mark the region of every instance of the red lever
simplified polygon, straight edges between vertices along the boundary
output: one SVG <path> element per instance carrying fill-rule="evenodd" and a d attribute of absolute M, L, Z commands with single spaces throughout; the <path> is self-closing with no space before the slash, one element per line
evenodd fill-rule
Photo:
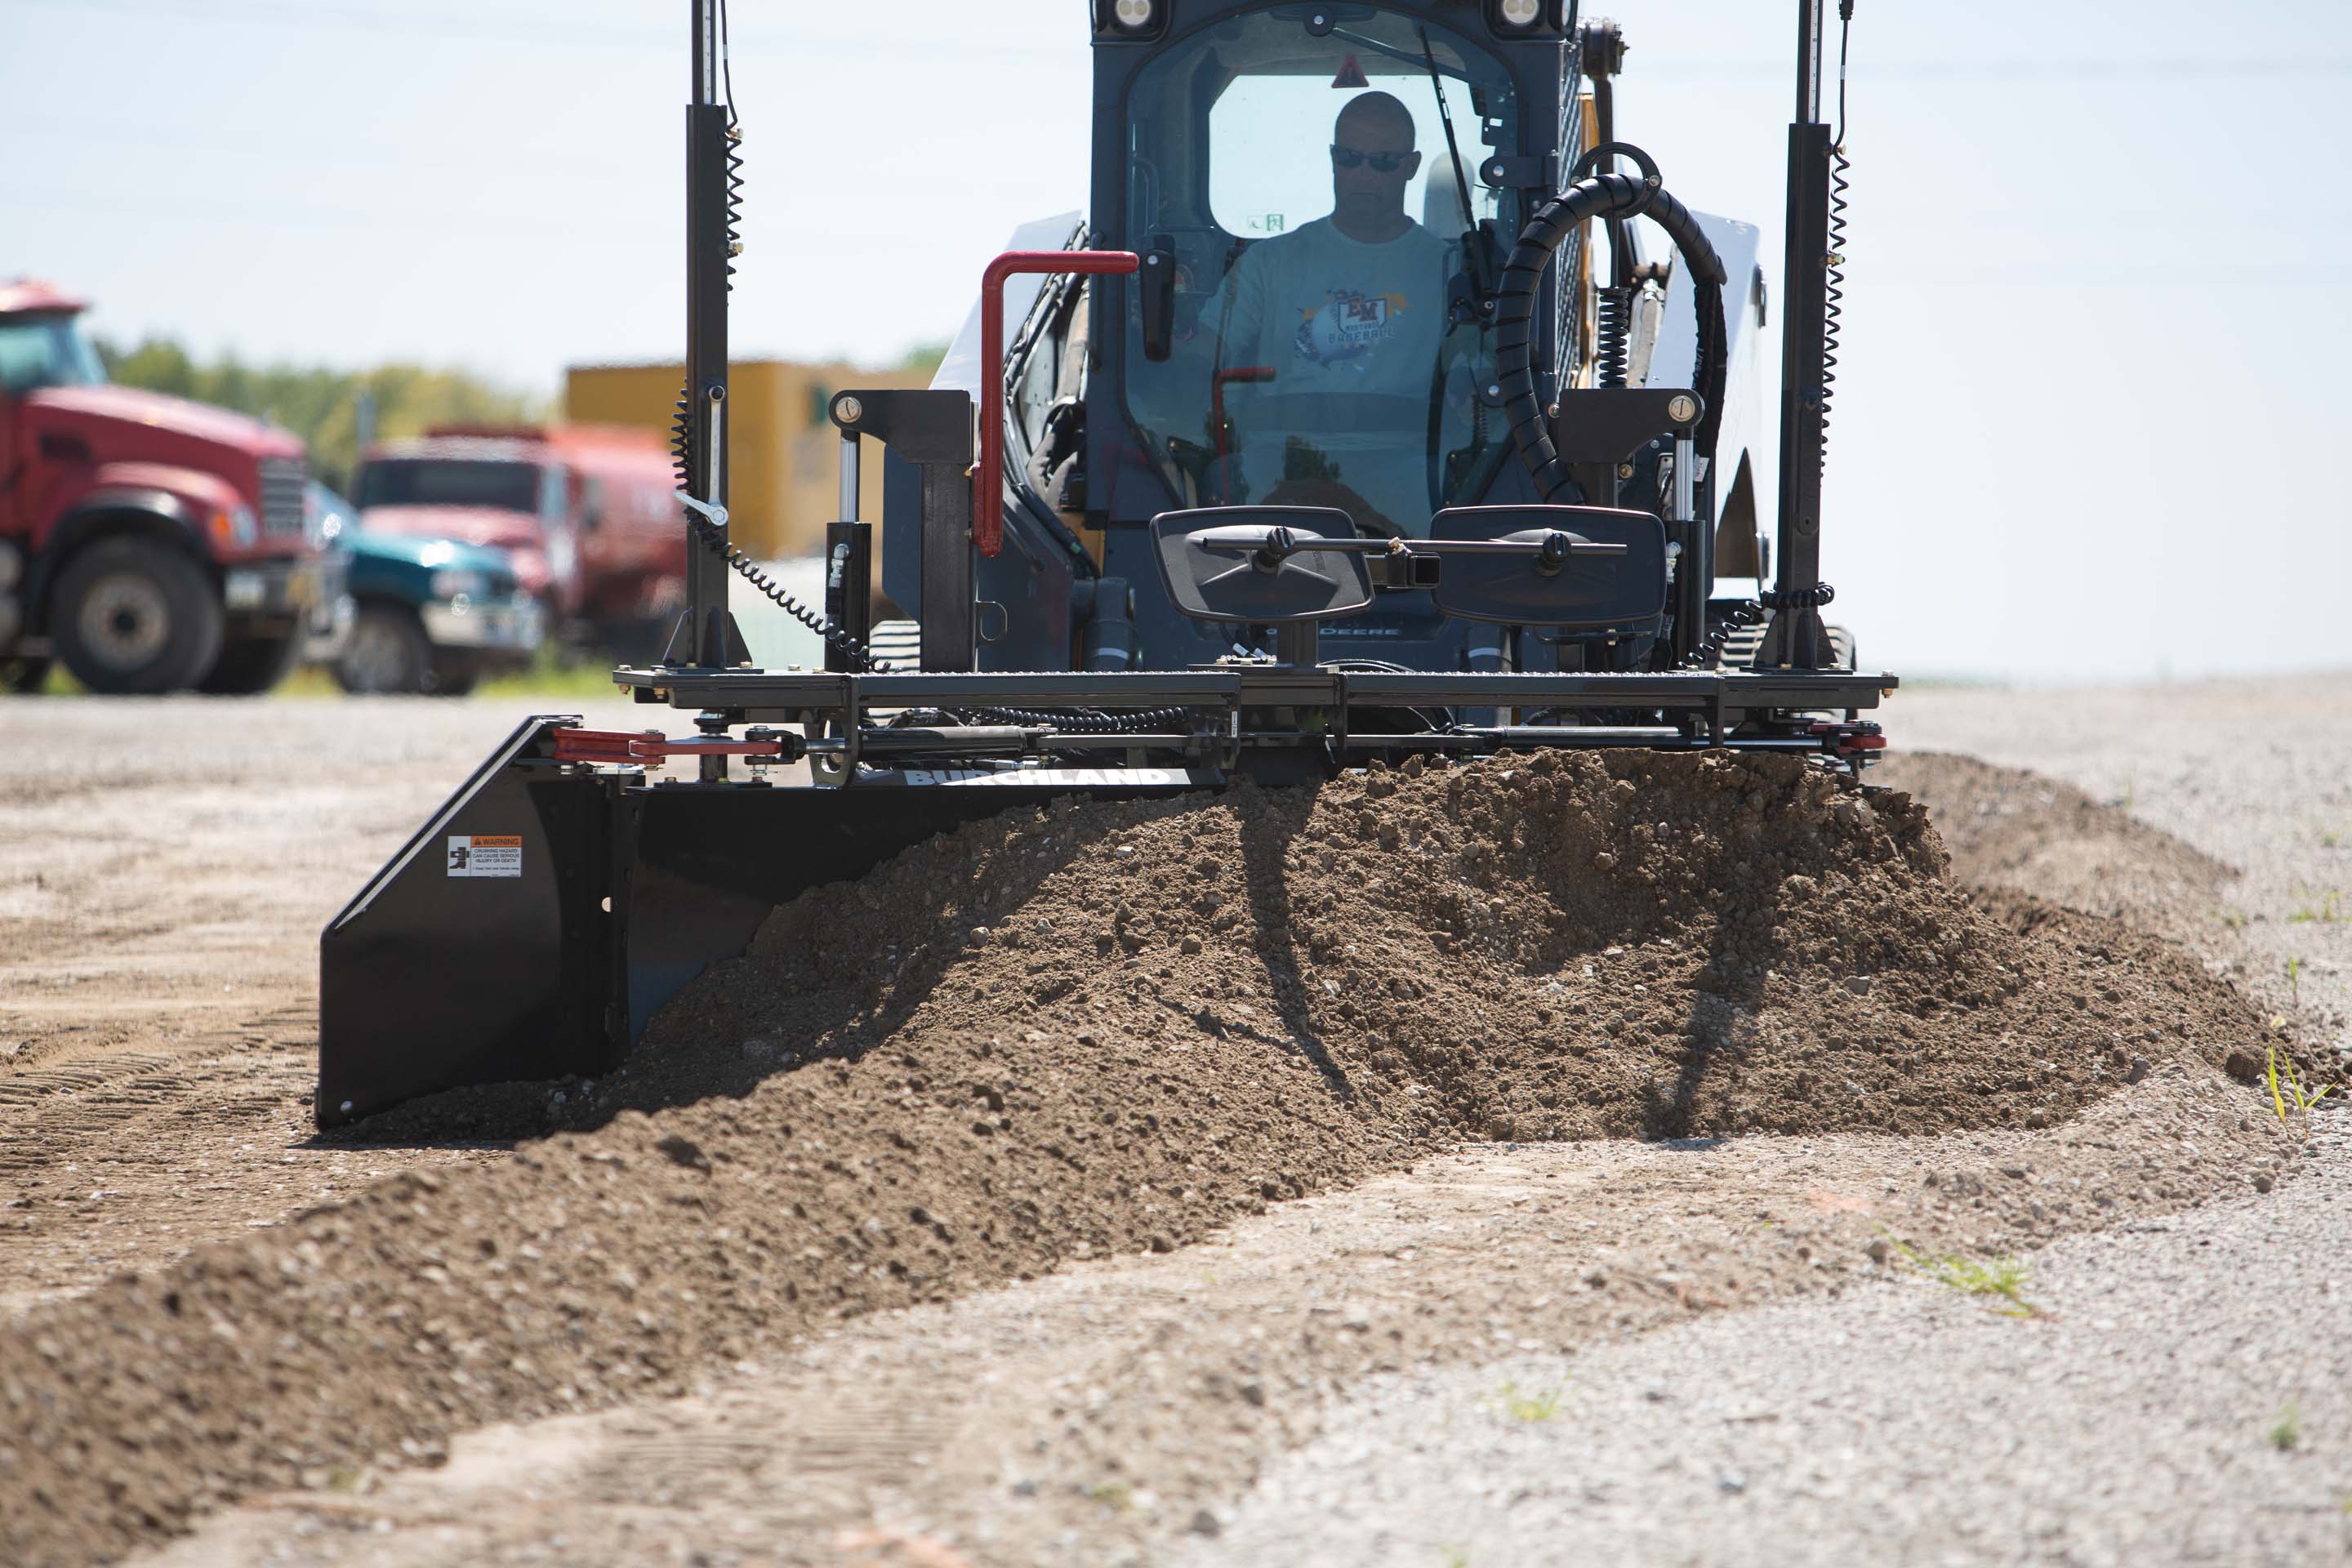
<path fill-rule="evenodd" d="M 1865 751 L 1885 750 L 1887 745 L 1886 738 L 1877 724 L 1866 721 L 1852 725 L 1822 721 L 1811 725 L 1808 732 L 1822 738 L 1828 748 L 1842 755 Z"/>
<path fill-rule="evenodd" d="M 551 731 L 555 743 L 554 759 L 559 762 L 608 763 L 654 763 L 657 765 L 672 756 L 735 755 L 782 758 L 784 744 L 779 740 L 754 741 L 689 738 L 672 741 L 658 731 L 634 732 L 564 727 Z"/>
<path fill-rule="evenodd" d="M 979 459 L 973 480 L 972 536 L 981 554 L 992 559 L 1001 552 L 1003 522 L 1002 466 L 1005 362 L 1002 288 L 1005 280 L 1015 274 L 1076 275 L 1137 273 L 1140 258 L 1130 251 L 1063 251 L 1003 252 L 984 270 L 982 300 L 982 374 L 994 382 L 980 390 Z"/>

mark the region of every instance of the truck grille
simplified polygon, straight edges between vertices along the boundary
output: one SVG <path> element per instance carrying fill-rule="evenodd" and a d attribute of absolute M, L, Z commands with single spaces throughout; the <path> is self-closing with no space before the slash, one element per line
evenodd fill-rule
<path fill-rule="evenodd" d="M 306 508 L 307 462 L 302 458 L 266 458 L 259 460 L 260 524 L 264 535 L 272 537 L 299 536 L 304 531 Z"/>

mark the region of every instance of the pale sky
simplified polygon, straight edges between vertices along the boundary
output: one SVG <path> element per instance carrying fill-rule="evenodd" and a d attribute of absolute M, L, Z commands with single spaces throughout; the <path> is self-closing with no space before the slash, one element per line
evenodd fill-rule
<path fill-rule="evenodd" d="M 2058 680 L 2351 668 L 2339 602 L 2352 586 L 2352 505 L 2344 497 L 2352 320 L 2352 5 L 2305 0 L 2220 9 L 2201 0 L 2050 0 L 2029 7 L 1860 0 L 1853 35 L 1848 148 L 1855 162 L 1846 343 L 1824 504 L 1824 566 L 1868 663 L 1905 673 Z M 96 329 L 123 340 L 155 331 L 253 359 L 358 365 L 394 357 L 463 365 L 548 394 L 568 363 L 676 357 L 682 335 L 681 183 L 688 5 L 655 0 L 0 0 L 0 275 L 42 275 L 97 300 Z M 735 1 L 734 85 L 751 163 L 733 328 L 739 353 L 882 359 L 955 331 L 1004 234 L 1020 220 L 1086 204 L 1087 0 Z M 1621 133 L 1650 149 L 1683 200 L 1778 232 L 1794 28 L 1789 0 L 1614 0 L 1633 49 L 1620 89 Z"/>

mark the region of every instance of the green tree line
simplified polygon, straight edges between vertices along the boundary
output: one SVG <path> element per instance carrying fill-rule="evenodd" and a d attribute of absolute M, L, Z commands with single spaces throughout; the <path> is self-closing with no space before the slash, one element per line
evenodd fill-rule
<path fill-rule="evenodd" d="M 453 423 L 517 423 L 546 417 L 544 400 L 489 383 L 466 373 L 398 363 L 356 371 L 283 364 L 250 366 L 232 354 L 201 362 L 171 339 L 151 338 L 127 349 L 100 339 L 96 345 L 111 378 L 120 384 L 163 392 L 268 419 L 299 434 L 310 447 L 313 472 L 331 487 L 346 491 L 359 455 L 362 407 L 372 400 L 374 435 L 378 439 L 416 435 L 436 425 Z"/>

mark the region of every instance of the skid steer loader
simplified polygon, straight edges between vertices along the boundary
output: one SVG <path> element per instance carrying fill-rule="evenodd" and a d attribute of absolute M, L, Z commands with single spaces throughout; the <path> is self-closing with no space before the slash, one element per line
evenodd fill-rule
<path fill-rule="evenodd" d="M 931 388 L 838 395 L 842 518 L 828 530 L 823 611 L 794 602 L 728 539 L 728 317 L 740 139 L 725 72 L 723 0 L 690 0 L 687 359 L 675 438 L 681 523 L 691 534 L 688 604 L 657 663 L 614 671 L 638 703 L 690 712 L 692 733 L 589 731 L 566 715 L 529 718 L 332 921 L 322 936 L 320 1125 L 331 1128 L 434 1089 L 607 1071 L 680 985 L 744 945 L 772 907 L 972 818 L 1072 794 L 1125 799 L 1217 789 L 1236 777 L 1303 783 L 1373 762 L 1559 746 L 1776 749 L 1854 770 L 1883 742 L 1868 712 L 1895 680 L 1853 668 L 1851 639 L 1821 619 L 1820 497 L 1837 300 L 1837 153 L 1823 114 L 1824 0 L 1798 0 L 1798 108 L 1788 135 L 1787 237 L 1779 301 L 1778 510 L 1768 536 L 1756 494 L 1768 298 L 1755 227 L 1690 210 L 1614 122 L 1622 34 L 1560 0 L 1092 0 L 1094 163 L 1086 213 L 1027 225 L 982 276 L 979 303 Z M 728 607 L 738 576 L 823 637 L 824 668 L 754 668 Z M 874 524 L 857 516 L 861 462 L 886 464 L 881 586 L 912 618 L 874 626 Z"/>

